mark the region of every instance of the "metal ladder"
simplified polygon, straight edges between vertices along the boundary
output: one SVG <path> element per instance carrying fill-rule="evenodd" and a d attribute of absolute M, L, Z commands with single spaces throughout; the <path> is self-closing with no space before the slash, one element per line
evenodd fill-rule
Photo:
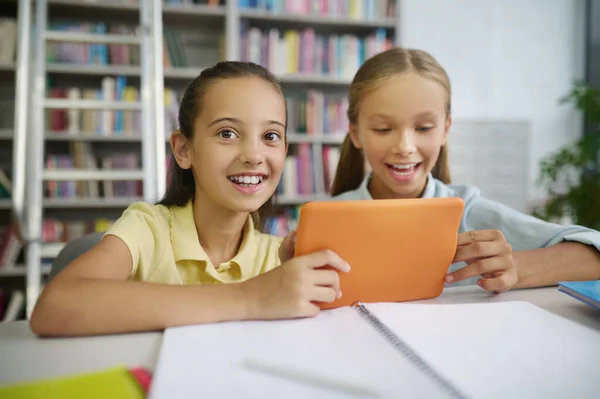
<path fill-rule="evenodd" d="M 166 151 L 164 137 L 164 129 L 162 37 L 162 0 L 139 0 L 140 36 L 85 34 L 47 31 L 48 0 L 36 0 L 34 9 L 31 0 L 18 0 L 18 42 L 16 79 L 15 134 L 13 145 L 13 212 L 22 234 L 26 257 L 26 314 L 29 319 L 40 292 L 41 282 L 42 231 L 43 213 L 43 185 L 45 181 L 122 180 L 143 180 L 143 200 L 155 201 L 164 194 L 166 182 Z M 44 166 L 45 136 L 44 118 L 46 109 L 141 110 L 142 170 L 141 176 L 131 171 L 99 171 L 68 169 L 46 170 Z M 46 65 L 46 45 L 47 41 L 66 41 L 70 42 L 139 45 L 141 69 L 140 103 L 130 103 L 89 100 L 47 99 L 45 91 Z M 32 12 L 35 12 L 35 32 L 31 41 L 30 35 Z M 34 46 L 31 54 L 30 41 Z"/>

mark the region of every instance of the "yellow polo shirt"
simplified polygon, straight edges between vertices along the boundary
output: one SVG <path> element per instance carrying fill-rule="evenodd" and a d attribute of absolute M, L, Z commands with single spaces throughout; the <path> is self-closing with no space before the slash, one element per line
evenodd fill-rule
<path fill-rule="evenodd" d="M 131 204 L 105 234 L 110 234 L 118 237 L 125 242 L 131 253 L 133 262 L 129 278 L 135 280 L 158 283 L 173 284 L 213 284 L 241 282 L 277 267 L 280 263 L 278 253 L 282 238 L 256 231 L 250 215 L 244 227 L 242 243 L 237 254 L 230 260 L 219 265 L 213 265 L 199 242 L 193 216 L 192 201 L 183 207 L 170 207 L 139 202 Z"/>

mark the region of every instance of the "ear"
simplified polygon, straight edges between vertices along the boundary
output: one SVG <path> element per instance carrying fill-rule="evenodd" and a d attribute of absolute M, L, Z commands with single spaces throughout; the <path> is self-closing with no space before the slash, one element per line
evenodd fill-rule
<path fill-rule="evenodd" d="M 191 153 L 190 142 L 178 129 L 171 134 L 170 139 L 170 143 L 173 154 L 178 165 L 183 169 L 189 169 L 191 166 Z"/>
<path fill-rule="evenodd" d="M 443 135 L 442 145 L 446 145 L 448 141 L 448 136 L 452 121 L 452 117 L 449 115 L 445 123 Z"/>
<path fill-rule="evenodd" d="M 349 127 L 349 131 L 348 133 L 352 142 L 353 145 L 358 149 L 362 148 L 361 147 L 360 138 L 359 140 L 356 124 L 350 124 Z"/>

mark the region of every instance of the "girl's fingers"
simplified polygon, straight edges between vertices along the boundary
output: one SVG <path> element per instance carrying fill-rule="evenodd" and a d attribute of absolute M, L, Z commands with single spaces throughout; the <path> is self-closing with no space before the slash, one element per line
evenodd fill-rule
<path fill-rule="evenodd" d="M 473 261 L 478 259 L 496 256 L 502 254 L 503 250 L 502 242 L 493 241 L 491 242 L 478 242 L 459 247 L 457 249 L 452 263 L 465 262 Z"/>
<path fill-rule="evenodd" d="M 339 276 L 337 272 L 333 270 L 322 269 L 318 270 L 311 270 L 311 275 L 312 283 L 319 286 L 324 286 L 332 288 L 336 292 L 336 297 L 340 297 L 341 295 L 339 279 Z"/>
<path fill-rule="evenodd" d="M 293 259 L 292 262 L 296 262 L 306 267 L 314 269 L 315 268 L 319 268 L 325 266 L 329 266 L 343 272 L 350 272 L 350 265 L 346 262 L 338 255 L 332 251 L 328 250 L 323 250 L 321 251 L 315 252 Z"/>
<path fill-rule="evenodd" d="M 509 272 L 499 274 L 495 277 L 487 279 L 485 278 L 478 280 L 478 285 L 485 289 L 485 290 L 492 291 L 496 293 L 500 293 L 505 291 L 511 288 L 516 283 L 517 277 L 516 273 Z"/>
<path fill-rule="evenodd" d="M 499 272 L 507 269 L 510 264 L 503 257 L 492 257 L 490 258 L 480 259 L 446 276 L 446 283 L 452 283 L 464 280 L 487 273 Z"/>
<path fill-rule="evenodd" d="M 329 287 L 315 286 L 312 292 L 311 301 L 319 302 L 330 303 L 337 299 L 338 295 L 335 290 Z"/>
<path fill-rule="evenodd" d="M 475 243 L 475 242 L 494 241 L 505 241 L 505 238 L 503 234 L 500 230 L 472 230 L 474 231 L 469 231 L 458 234 L 457 246 L 462 246 Z"/>
<path fill-rule="evenodd" d="M 472 262 L 480 259 L 505 255 L 512 253 L 512 247 L 505 241 L 494 241 L 490 242 L 478 242 L 457 248 L 454 259 L 452 263 L 463 262 Z"/>

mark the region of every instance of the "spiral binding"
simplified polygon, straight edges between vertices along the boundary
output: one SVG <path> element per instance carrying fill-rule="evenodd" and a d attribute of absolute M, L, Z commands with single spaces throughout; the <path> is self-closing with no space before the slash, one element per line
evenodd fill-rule
<path fill-rule="evenodd" d="M 352 305 L 359 313 L 363 317 L 379 332 L 415 366 L 423 373 L 431 379 L 453 398 L 460 399 L 466 399 L 467 397 L 434 370 L 405 343 L 377 318 L 360 302 L 357 302 Z"/>

